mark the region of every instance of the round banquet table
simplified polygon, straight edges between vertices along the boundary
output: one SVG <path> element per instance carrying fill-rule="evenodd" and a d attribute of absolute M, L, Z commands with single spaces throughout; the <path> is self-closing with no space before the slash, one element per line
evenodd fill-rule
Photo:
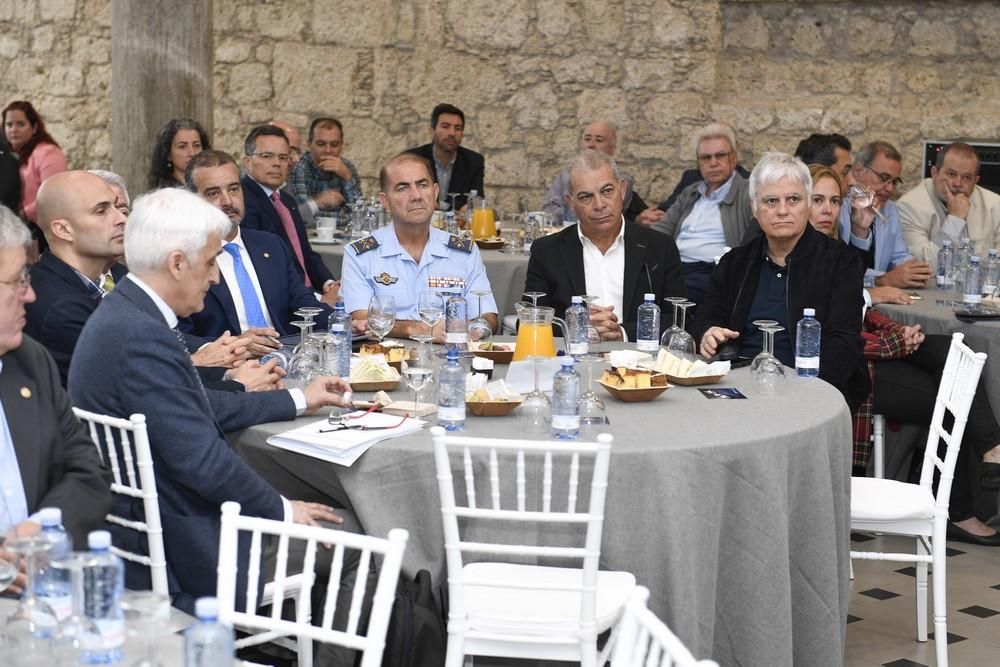
<path fill-rule="evenodd" d="M 501 316 L 515 313 L 514 303 L 521 300 L 527 273 L 528 254 L 514 254 L 505 250 L 480 250 L 486 272 Z M 311 237 L 310 242 L 314 250 L 322 256 L 325 264 L 335 276 L 341 276 L 345 245 L 342 240 L 335 244 L 321 244 Z"/>
<path fill-rule="evenodd" d="M 838 391 L 819 379 L 800 379 L 791 372 L 781 397 L 769 398 L 756 394 L 748 369 L 738 369 L 719 386 L 737 386 L 747 400 L 709 400 L 693 387 L 673 387 L 650 403 L 621 403 L 605 395 L 610 432 L 614 435 L 601 556 L 601 568 L 631 571 L 651 592 L 650 606 L 699 657 L 711 657 L 723 665 L 842 665 L 848 604 L 851 425 L 848 409 Z M 266 437 L 315 420 L 316 416 L 291 423 L 263 424 L 232 436 L 235 448 L 283 493 L 297 499 L 305 489 L 317 490 L 354 510 L 367 534 L 384 535 L 391 527 L 405 527 L 410 533 L 403 569 L 411 574 L 426 567 L 437 582 L 444 582 L 443 528 L 429 431 L 375 444 L 350 469 L 270 446 Z M 518 437 L 520 424 L 515 414 L 507 417 L 485 418 L 468 415 L 465 434 L 477 436 Z"/>

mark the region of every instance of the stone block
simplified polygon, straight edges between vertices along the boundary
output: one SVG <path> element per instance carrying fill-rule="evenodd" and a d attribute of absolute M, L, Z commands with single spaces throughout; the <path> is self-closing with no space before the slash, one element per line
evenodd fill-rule
<path fill-rule="evenodd" d="M 40 19 L 43 21 L 67 21 L 73 19 L 76 11 L 76 0 L 39 0 L 38 5 Z"/>
<path fill-rule="evenodd" d="M 849 14 L 847 23 L 842 35 L 839 33 L 835 36 L 845 45 L 848 52 L 860 58 L 869 58 L 874 54 L 888 54 L 894 51 L 893 39 L 894 31 L 887 28 L 884 19 L 855 14 Z"/>
<path fill-rule="evenodd" d="M 275 67 L 272 72 L 274 83 L 275 107 L 280 110 L 296 111 L 302 113 L 329 113 L 342 115 L 349 110 L 352 79 L 355 67 L 356 54 L 353 50 L 339 47 L 316 46 L 294 43 L 281 43 L 278 47 L 281 62 L 300 64 L 296 67 Z"/>
<path fill-rule="evenodd" d="M 21 41 L 13 36 L 4 34 L 5 35 L 0 35 L 0 58 L 12 60 L 20 53 L 23 47 Z"/>
<path fill-rule="evenodd" d="M 46 54 L 51 52 L 56 43 L 57 36 L 57 32 L 54 26 L 50 25 L 41 25 L 31 32 L 31 50 L 36 53 L 42 54 Z"/>
<path fill-rule="evenodd" d="M 520 186 L 529 184 L 537 188 L 547 187 L 548 175 L 543 176 L 540 171 L 538 161 L 528 158 L 520 148 L 512 148 L 505 150 L 499 150 L 492 153 L 488 156 L 486 167 L 486 186 Z M 540 194 L 537 199 L 541 199 Z"/>
<path fill-rule="evenodd" d="M 909 52 L 917 56 L 932 56 L 955 55 L 957 48 L 957 34 L 952 26 L 940 20 L 926 20 L 922 19 L 915 22 L 909 34 L 912 44 Z"/>
<path fill-rule="evenodd" d="M 448 0 L 446 20 L 449 30 L 473 52 L 496 49 L 502 50 L 519 48 L 526 40 L 529 29 L 529 19 L 532 13 L 527 0 L 508 0 L 504 3 L 493 0 Z"/>
<path fill-rule="evenodd" d="M 577 121 L 581 126 L 592 118 L 601 118 L 617 125 L 624 125 L 628 122 L 627 101 L 618 90 L 610 89 L 588 89 L 581 92 L 577 97 Z"/>
<path fill-rule="evenodd" d="M 752 51 L 766 51 L 769 43 L 769 29 L 763 17 L 758 13 L 741 10 L 725 21 L 722 33 L 723 44 L 726 49 L 736 49 Z"/>
<path fill-rule="evenodd" d="M 254 8 L 254 19 L 257 31 L 262 36 L 280 40 L 294 40 L 301 39 L 309 19 L 308 4 L 302 2 L 274 3 L 250 3 Z"/>
<path fill-rule="evenodd" d="M 819 108 L 808 108 L 804 109 L 787 109 L 777 111 L 776 117 L 779 130 L 786 130 L 799 131 L 806 134 L 817 131 L 823 115 L 823 110 Z"/>
<path fill-rule="evenodd" d="M 782 34 L 786 35 L 789 42 L 789 48 L 795 52 L 812 56 L 822 56 L 833 51 L 827 41 L 819 21 L 811 17 L 800 17 L 786 22 L 785 30 Z"/>
<path fill-rule="evenodd" d="M 582 20 L 586 42 L 601 45 L 617 45 L 626 39 L 625 26 L 625 12 L 621 4 L 599 0 L 582 0 L 583 15 Z"/>
<path fill-rule="evenodd" d="M 75 35 L 72 39 L 72 52 L 74 61 L 84 63 L 105 64 L 110 65 L 111 61 L 111 44 L 110 39 L 85 34 L 83 35 Z"/>
<path fill-rule="evenodd" d="M 245 61 L 249 58 L 254 45 L 249 40 L 236 38 L 223 38 L 215 42 L 215 62 L 220 63 L 241 63 Z"/>
<path fill-rule="evenodd" d="M 605 84 L 611 79 L 619 79 L 620 75 L 614 76 L 621 71 L 620 62 L 616 59 L 611 59 L 603 56 L 590 54 L 580 54 L 575 57 L 564 59 L 558 59 L 551 63 L 553 76 L 556 82 L 560 84 L 574 83 L 597 84 Z"/>
<path fill-rule="evenodd" d="M 485 108 L 478 111 L 475 123 L 480 145 L 485 149 L 491 149 L 509 146 L 512 139 L 512 129 L 513 123 L 511 115 L 507 109 L 497 108 Z"/>
<path fill-rule="evenodd" d="M 75 64 L 68 65 L 58 64 L 51 67 L 47 92 L 56 95 L 71 96 L 83 94 L 83 72 L 79 66 Z"/>
<path fill-rule="evenodd" d="M 713 10 L 712 3 L 706 2 L 695 6 L 693 10 L 694 17 L 684 9 L 672 4 L 659 3 L 652 11 L 650 30 L 652 44 L 671 50 L 687 50 L 693 47 L 718 40 L 718 14 Z M 711 30 L 705 30 L 709 26 L 713 26 Z"/>
<path fill-rule="evenodd" d="M 818 131 L 825 133 L 838 133 L 848 137 L 857 136 L 865 131 L 867 124 L 867 120 L 865 114 L 860 112 L 855 112 L 837 109 L 838 110 L 828 110 L 824 115 Z"/>
<path fill-rule="evenodd" d="M 273 93 L 271 82 L 271 71 L 266 65 L 258 63 L 242 63 L 233 66 L 230 71 L 228 94 L 233 98 L 242 102 L 257 102 L 271 98 Z"/>
<path fill-rule="evenodd" d="M 573 41 L 581 35 L 581 23 L 577 5 L 566 0 L 551 0 L 537 4 L 537 22 L 535 26 L 545 42 L 553 41 L 562 42 Z"/>
<path fill-rule="evenodd" d="M 257 61 L 263 63 L 271 63 L 273 59 L 274 49 L 273 44 L 269 43 L 258 45 L 254 51 L 254 56 Z"/>
<path fill-rule="evenodd" d="M 343 4 L 319 0 L 313 4 L 308 30 L 313 42 L 320 44 L 333 44 L 358 47 L 398 46 L 412 44 L 416 22 L 413 5 L 392 0 L 372 0 L 365 3 L 364 11 L 345 11 Z"/>

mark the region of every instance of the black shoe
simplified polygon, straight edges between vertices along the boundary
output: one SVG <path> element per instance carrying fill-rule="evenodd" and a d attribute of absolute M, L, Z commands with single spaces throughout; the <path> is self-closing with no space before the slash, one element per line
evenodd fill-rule
<path fill-rule="evenodd" d="M 980 469 L 980 483 L 983 488 L 994 489 L 1000 489 L 1000 463 L 988 462 L 983 462 Z"/>
<path fill-rule="evenodd" d="M 947 538 L 950 540 L 963 542 L 985 546 L 1000 546 L 1000 532 L 996 532 L 992 535 L 988 536 L 982 536 L 971 533 L 965 530 L 950 521 L 947 526 Z"/>

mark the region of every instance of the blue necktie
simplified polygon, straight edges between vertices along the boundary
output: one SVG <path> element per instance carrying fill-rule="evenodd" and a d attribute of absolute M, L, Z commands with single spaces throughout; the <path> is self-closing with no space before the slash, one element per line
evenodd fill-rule
<path fill-rule="evenodd" d="M 234 243 L 228 243 L 224 245 L 224 250 L 233 258 L 233 266 L 238 286 L 242 299 L 249 327 L 266 327 L 267 323 L 265 318 L 251 278 L 243 263 L 242 257 L 239 246 Z"/>

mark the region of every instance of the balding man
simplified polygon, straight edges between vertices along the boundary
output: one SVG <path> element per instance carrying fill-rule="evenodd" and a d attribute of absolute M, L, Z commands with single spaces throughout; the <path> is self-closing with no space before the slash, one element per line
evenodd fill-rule
<path fill-rule="evenodd" d="M 577 220 L 573 207 L 566 202 L 569 191 L 569 166 L 565 166 L 559 173 L 546 193 L 542 205 L 542 210 L 550 214 L 558 224 L 572 224 Z M 585 126 L 581 132 L 580 143 L 580 150 L 596 150 L 602 152 L 610 157 L 614 157 L 617 146 L 617 131 L 613 125 L 604 121 L 595 121 Z M 623 213 L 627 221 L 631 221 L 646 208 L 646 204 L 633 190 L 633 178 L 627 174 L 622 173 L 625 183 L 625 197 Z"/>
<path fill-rule="evenodd" d="M 289 145 L 290 165 L 292 169 L 297 165 L 302 156 L 302 140 L 301 133 L 295 127 L 284 121 L 275 119 L 267 124 L 276 127 L 282 130 L 287 138 Z"/>

